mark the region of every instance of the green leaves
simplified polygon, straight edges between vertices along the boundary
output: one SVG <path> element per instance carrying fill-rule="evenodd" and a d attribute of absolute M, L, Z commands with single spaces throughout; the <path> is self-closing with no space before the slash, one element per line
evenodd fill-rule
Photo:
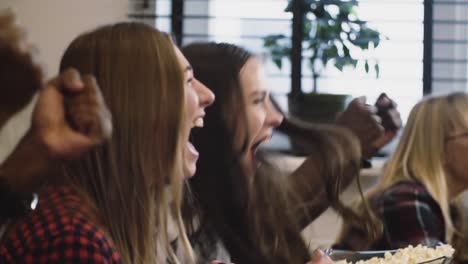
<path fill-rule="evenodd" d="M 305 13 L 304 18 L 303 39 L 304 57 L 309 60 L 313 72 L 321 72 L 314 68 L 321 64 L 324 67 L 331 63 L 340 71 L 347 66 L 355 68 L 359 62 L 353 55 L 351 50 L 359 49 L 364 51 L 378 47 L 383 37 L 378 31 L 368 26 L 367 22 L 359 19 L 357 14 L 358 0 L 302 0 L 302 7 Z M 264 47 L 270 52 L 273 61 L 280 69 L 282 66 L 282 60 L 286 57 L 290 57 L 291 47 L 291 42 L 289 38 L 283 35 L 272 35 L 264 38 Z M 369 74 L 371 66 L 368 59 L 364 59 L 364 70 Z M 284 12 L 292 12 L 292 6 L 293 0 L 289 0 Z M 380 69 L 378 63 L 374 63 L 374 68 L 377 78 L 380 74 Z"/>
<path fill-rule="evenodd" d="M 278 46 L 278 41 L 286 38 L 286 36 L 282 34 L 278 34 L 280 35 L 271 35 L 263 38 L 264 42 L 263 46 L 267 48 L 274 47 Z"/>
<path fill-rule="evenodd" d="M 343 68 L 347 66 L 351 66 L 351 67 L 355 68 L 358 62 L 359 61 L 350 57 L 340 57 L 335 59 L 334 65 L 338 70 L 343 71 Z"/>
<path fill-rule="evenodd" d="M 328 46 L 327 48 L 323 49 L 321 59 L 323 63 L 323 65 L 326 65 L 330 59 L 334 59 L 338 56 L 338 48 L 335 44 Z"/>
<path fill-rule="evenodd" d="M 280 34 L 278 35 L 271 35 L 263 38 L 264 42 L 263 44 L 265 48 L 267 48 L 270 52 L 271 57 L 276 66 L 280 69 L 282 68 L 282 61 L 284 57 L 290 56 L 291 50 L 291 48 L 290 39 L 285 36 L 285 35 Z"/>

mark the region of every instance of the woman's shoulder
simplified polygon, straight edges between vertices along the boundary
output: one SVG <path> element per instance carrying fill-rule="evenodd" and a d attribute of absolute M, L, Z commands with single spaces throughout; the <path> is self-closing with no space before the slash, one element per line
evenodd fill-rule
<path fill-rule="evenodd" d="M 394 184 L 380 193 L 374 204 L 377 213 L 384 226 L 384 236 L 374 247 L 379 249 L 405 247 L 408 245 L 429 244 L 445 240 L 445 225 L 442 212 L 439 204 L 430 194 L 423 184 L 416 182 L 405 182 L 407 181 Z"/>
<path fill-rule="evenodd" d="M 380 215 L 393 211 L 413 211 L 415 210 L 428 212 L 442 216 L 440 207 L 438 203 L 431 195 L 422 183 L 415 181 L 403 181 L 394 184 L 391 186 L 385 189 L 374 197 L 372 201 L 373 206 Z"/>
<path fill-rule="evenodd" d="M 40 193 L 37 208 L 24 217 L 9 225 L 0 246 L 0 260 L 10 263 L 107 263 L 120 263 L 120 258 L 110 239 L 94 220 L 88 217 L 89 213 L 79 196 L 75 194 L 71 188 L 65 187 L 49 188 Z"/>
<path fill-rule="evenodd" d="M 434 200 L 424 185 L 416 181 L 402 181 L 394 184 L 385 189 L 374 197 L 378 200 L 391 202 L 419 200 Z"/>

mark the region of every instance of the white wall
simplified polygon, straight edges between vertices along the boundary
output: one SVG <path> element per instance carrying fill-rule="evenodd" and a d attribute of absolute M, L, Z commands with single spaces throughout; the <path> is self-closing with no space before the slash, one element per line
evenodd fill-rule
<path fill-rule="evenodd" d="M 99 25 L 107 23 L 125 20 L 128 12 L 128 0 L 21 0 L 0 0 L 0 7 L 12 7 L 17 14 L 20 24 L 25 26 L 28 32 L 29 39 L 39 47 L 40 55 L 45 64 L 48 76 L 54 75 L 57 71 L 59 62 L 61 55 L 71 40 L 79 34 L 87 30 L 92 29 Z"/>
<path fill-rule="evenodd" d="M 102 24 L 126 20 L 129 12 L 129 0 L 13 0 L 0 0 L 0 8 L 10 7 L 14 9 L 20 24 L 24 26 L 28 33 L 28 38 L 32 43 L 36 44 L 39 51 L 40 57 L 46 71 L 46 75 L 50 77 L 56 74 L 61 56 L 69 43 L 79 34 L 83 32 L 94 28 Z M 30 114 L 32 107 L 30 106 L 11 120 L 7 126 L 0 133 L 0 160 L 2 160 L 11 150 L 27 128 L 29 127 Z"/>

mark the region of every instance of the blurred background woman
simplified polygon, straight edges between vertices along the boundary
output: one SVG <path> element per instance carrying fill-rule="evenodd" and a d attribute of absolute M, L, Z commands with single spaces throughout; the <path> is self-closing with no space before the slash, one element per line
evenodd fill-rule
<path fill-rule="evenodd" d="M 454 222 L 462 223 L 463 219 L 457 219 L 458 212 L 451 207 L 453 202 L 458 195 L 468 188 L 467 163 L 465 159 L 468 154 L 468 95 L 464 93 L 454 93 L 449 95 L 429 97 L 418 103 L 412 110 L 397 149 L 388 162 L 385 168 L 384 175 L 380 183 L 366 195 L 369 199 L 374 213 L 378 216 L 379 222 L 383 228 L 382 236 L 377 239 L 370 239 L 347 222 L 336 247 L 355 250 L 372 249 L 392 249 L 421 244 L 433 245 L 439 242 L 449 243 L 454 242 L 456 247 L 460 246 L 467 248 Z M 457 247 L 458 258 L 467 251 Z M 357 207 L 362 209 L 362 203 Z"/>

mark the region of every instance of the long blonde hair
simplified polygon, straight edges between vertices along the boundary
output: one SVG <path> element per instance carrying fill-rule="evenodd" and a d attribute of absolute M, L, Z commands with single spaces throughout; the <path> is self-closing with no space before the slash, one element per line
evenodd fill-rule
<path fill-rule="evenodd" d="M 398 146 L 386 165 L 383 177 L 380 183 L 366 195 L 369 197 L 373 197 L 387 188 L 399 182 L 406 181 L 418 181 L 424 185 L 430 194 L 438 203 L 441 209 L 445 222 L 446 228 L 445 232 L 447 241 L 449 242 L 455 230 L 450 214 L 450 208 L 449 193 L 447 180 L 450 176 L 444 166 L 444 156 L 446 139 L 456 128 L 468 128 L 468 95 L 464 93 L 453 93 L 448 95 L 428 97 L 419 102 L 412 110 L 401 138 Z"/>
<path fill-rule="evenodd" d="M 64 170 L 68 180 L 93 210 L 93 216 L 111 237 L 124 263 L 155 263 L 167 257 L 175 263 L 179 263 L 170 245 L 168 234 L 167 219 L 171 215 L 170 202 L 175 204 L 174 214 L 178 224 L 179 237 L 189 258 L 193 262 L 193 252 L 185 232 L 180 213 L 182 186 L 182 170 L 182 157 L 179 132 L 183 125 L 184 97 L 183 75 L 176 56 L 173 44 L 168 36 L 147 25 L 136 23 L 120 23 L 99 28 L 76 38 L 67 49 L 61 61 L 60 70 L 75 66 L 82 74 L 91 74 L 95 76 L 108 106 L 113 116 L 114 131 L 110 141 L 86 154 L 77 161 L 66 165 Z M 164 193 L 167 188 L 171 188 L 173 201 L 169 201 Z"/>

